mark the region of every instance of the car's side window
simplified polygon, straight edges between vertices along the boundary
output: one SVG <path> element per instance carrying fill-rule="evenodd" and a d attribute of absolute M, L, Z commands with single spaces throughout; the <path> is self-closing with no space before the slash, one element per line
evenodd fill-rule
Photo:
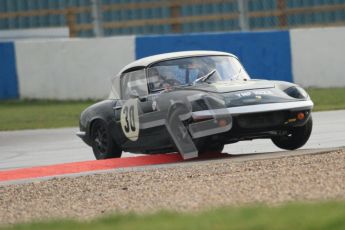
<path fill-rule="evenodd" d="M 129 99 L 131 94 L 132 93 L 136 94 L 140 96 L 144 96 L 148 95 L 148 91 L 147 80 L 146 78 L 144 69 L 140 70 L 139 70 L 126 73 L 125 74 L 121 76 L 121 91 L 122 99 Z"/>

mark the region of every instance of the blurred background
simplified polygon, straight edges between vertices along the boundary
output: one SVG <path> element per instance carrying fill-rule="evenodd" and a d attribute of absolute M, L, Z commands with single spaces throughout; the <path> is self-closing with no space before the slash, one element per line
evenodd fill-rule
<path fill-rule="evenodd" d="M 0 0 L 0 99 L 28 99 L 71 100 L 102 99 L 108 97 L 111 79 L 126 65 L 139 58 L 161 53 L 190 50 L 210 50 L 223 51 L 235 54 L 240 60 L 252 78 L 295 82 L 305 87 L 323 88 L 338 87 L 345 87 L 344 57 L 345 49 L 345 0 L 164 0 L 160 1 L 156 0 Z"/>
<path fill-rule="evenodd" d="M 98 36 L 162 34 L 225 31 L 248 31 L 328 26 L 340 26 L 345 24 L 345 0 L 339 0 L 169 0 L 49 0 L 0 0 L 0 28 L 2 37 L 14 38 L 27 37 L 91 37 Z M 48 32 L 42 32 L 41 28 L 57 28 Z M 35 29 L 20 33 L 17 29 Z"/>

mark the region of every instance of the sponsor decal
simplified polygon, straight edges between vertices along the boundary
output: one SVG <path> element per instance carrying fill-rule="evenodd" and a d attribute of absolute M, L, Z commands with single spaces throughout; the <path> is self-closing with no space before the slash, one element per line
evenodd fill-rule
<path fill-rule="evenodd" d="M 264 95 L 273 95 L 272 91 L 268 90 L 252 90 L 254 91 L 249 91 L 237 93 L 235 95 L 240 98 L 245 97 L 249 97 L 254 96 L 258 99 L 262 99 L 260 98 Z"/>

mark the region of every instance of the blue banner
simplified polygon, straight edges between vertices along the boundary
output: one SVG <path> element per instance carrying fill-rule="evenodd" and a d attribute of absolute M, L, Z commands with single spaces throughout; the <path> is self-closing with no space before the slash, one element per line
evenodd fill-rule
<path fill-rule="evenodd" d="M 14 44 L 11 42 L 6 42 L 4 43 L 0 43 L 0 100 L 3 99 L 14 99 L 19 97 L 18 90 L 18 85 L 16 68 Z"/>
<path fill-rule="evenodd" d="M 251 77 L 256 78 L 274 80 L 293 81 L 292 75 L 292 71 L 290 41 L 290 36 L 288 31 L 272 31 L 268 32 L 252 32 L 220 33 L 206 33 L 182 35 L 150 36 L 140 36 L 136 37 L 136 59 L 152 55 L 169 52 L 193 50 L 211 50 L 228 52 L 236 55 L 240 60 Z"/>

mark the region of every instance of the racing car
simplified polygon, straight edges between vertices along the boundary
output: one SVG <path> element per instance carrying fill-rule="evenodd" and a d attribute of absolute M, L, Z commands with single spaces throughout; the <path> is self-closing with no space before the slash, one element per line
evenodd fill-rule
<path fill-rule="evenodd" d="M 87 144 L 91 146 L 96 159 L 116 158 L 120 157 L 123 151 L 135 153 L 148 154 L 178 152 L 186 159 L 197 157 L 207 152 L 221 152 L 226 144 L 234 143 L 239 141 L 266 138 L 271 139 L 274 144 L 281 149 L 292 150 L 302 147 L 308 140 L 312 131 L 312 120 L 311 111 L 313 107 L 313 103 L 306 91 L 296 84 L 288 82 L 251 79 L 246 71 L 235 55 L 229 53 L 212 51 L 183 51 L 156 55 L 137 60 L 124 67 L 113 79 L 109 98 L 88 107 L 80 114 L 80 130 L 77 134 Z"/>

